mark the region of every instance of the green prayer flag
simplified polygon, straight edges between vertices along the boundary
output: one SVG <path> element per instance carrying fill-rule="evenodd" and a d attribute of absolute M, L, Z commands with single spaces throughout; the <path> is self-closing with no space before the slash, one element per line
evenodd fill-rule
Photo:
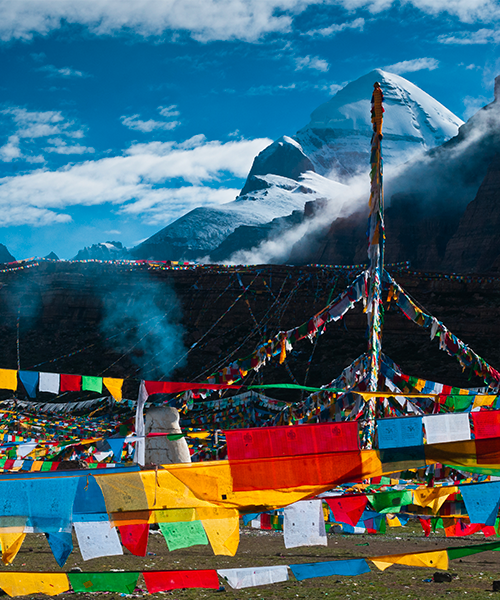
<path fill-rule="evenodd" d="M 133 592 L 136 586 L 140 572 L 109 572 L 75 573 L 71 572 L 67 574 L 74 592 L 94 592 L 99 591 L 129 594 Z"/>
<path fill-rule="evenodd" d="M 467 409 L 471 405 L 475 398 L 475 396 L 471 395 L 463 395 L 458 394 L 458 395 L 448 395 L 445 401 L 445 406 L 449 407 L 455 411 L 463 411 Z"/>
<path fill-rule="evenodd" d="M 93 391 L 98 393 L 102 393 L 102 389 L 103 383 L 102 377 L 82 376 L 82 391 Z"/>
<path fill-rule="evenodd" d="M 208 540 L 202 522 L 198 521 L 179 522 L 171 522 L 159 523 L 160 529 L 166 541 L 168 547 L 170 551 L 182 548 L 185 548 L 196 545 L 208 545 Z"/>
<path fill-rule="evenodd" d="M 486 551 L 493 550 L 500 550 L 500 541 L 496 541 L 498 542 L 487 543 L 467 546 L 455 548 L 448 548 L 447 550 L 449 559 L 451 560 L 456 559 L 475 554 Z"/>
<path fill-rule="evenodd" d="M 411 491 L 393 491 L 389 492 L 382 492 L 366 496 L 375 511 L 381 513 L 394 513 L 399 512 L 402 506 L 408 505 L 412 504 L 412 496 Z"/>

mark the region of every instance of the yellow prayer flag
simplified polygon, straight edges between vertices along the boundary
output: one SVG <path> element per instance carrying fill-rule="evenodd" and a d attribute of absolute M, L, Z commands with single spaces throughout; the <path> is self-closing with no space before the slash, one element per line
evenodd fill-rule
<path fill-rule="evenodd" d="M 393 555 L 384 556 L 369 558 L 377 567 L 379 570 L 383 571 L 392 565 L 396 564 L 419 567 L 430 567 L 444 570 L 448 570 L 448 554 L 446 550 L 440 550 L 440 551 Z"/>
<path fill-rule="evenodd" d="M 37 573 L 15 572 L 0 572 L 0 587 L 10 596 L 18 596 L 38 594 L 44 594 L 53 596 L 60 594 L 69 590 L 69 581 L 66 573 Z"/>
<path fill-rule="evenodd" d="M 497 397 L 497 395 L 476 395 L 475 399 L 474 400 L 472 408 L 474 409 L 475 408 L 483 406 L 491 406 Z"/>
<path fill-rule="evenodd" d="M 19 551 L 26 536 L 26 533 L 20 532 L 14 533 L 0 533 L 0 541 L 2 552 L 2 562 L 6 565 L 11 564 Z"/>
<path fill-rule="evenodd" d="M 450 494 L 458 492 L 458 487 L 454 486 L 450 487 L 432 488 L 426 488 L 413 490 L 413 500 L 414 504 L 424 507 L 428 507 L 432 510 L 433 514 L 437 514 L 439 510 Z"/>
<path fill-rule="evenodd" d="M 17 370 L 7 369 L 0 369 L 0 389 L 17 390 L 18 381 L 17 380 Z"/>
<path fill-rule="evenodd" d="M 239 543 L 239 515 L 238 510 L 215 507 L 213 508 L 197 508 L 196 512 L 199 520 L 201 520 L 206 534 L 210 542 L 213 551 L 215 555 L 220 555 L 235 556 Z"/>
<path fill-rule="evenodd" d="M 122 393 L 123 379 L 113 378 L 103 378 L 103 383 L 110 393 L 116 402 L 122 402 Z"/>

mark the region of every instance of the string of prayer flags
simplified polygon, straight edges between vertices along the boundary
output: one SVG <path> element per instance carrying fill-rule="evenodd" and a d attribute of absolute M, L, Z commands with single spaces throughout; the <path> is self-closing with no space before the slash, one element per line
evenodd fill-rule
<path fill-rule="evenodd" d="M 289 579 L 287 566 L 267 566 L 263 567 L 226 569 L 220 569 L 216 572 L 234 589 L 239 589 L 264 585 L 287 581 Z"/>
<path fill-rule="evenodd" d="M 300 501 L 288 506 L 284 510 L 284 523 L 283 527 L 285 548 L 292 548 L 302 546 L 320 545 L 327 546 L 327 538 L 324 518 L 321 500 L 307 500 Z"/>
<path fill-rule="evenodd" d="M 143 572 L 143 575 L 147 589 L 150 594 L 177 589 L 194 588 L 219 589 L 219 582 L 216 570 L 193 570 L 191 571 L 167 571 Z"/>
<path fill-rule="evenodd" d="M 69 572 L 68 577 L 72 587 L 75 592 L 96 592 L 100 591 L 107 592 L 113 592 L 125 594 L 130 594 L 135 590 L 140 572 L 99 572 L 91 573 Z"/>
<path fill-rule="evenodd" d="M 462 495 L 471 523 L 479 523 L 488 526 L 493 526 L 498 515 L 498 511 L 500 504 L 500 481 L 494 482 L 484 483 L 480 485 L 466 485 L 460 486 L 460 491 Z"/>
<path fill-rule="evenodd" d="M 152 381 L 145 381 L 146 390 L 148 395 L 159 394 L 157 393 L 166 394 L 174 394 L 192 390 L 196 390 L 200 389 L 209 390 L 240 389 L 241 386 L 228 384 L 195 383 L 177 382 Z"/>
<path fill-rule="evenodd" d="M 312 563 L 293 564 L 289 565 L 296 579 L 300 581 L 306 579 L 318 577 L 333 576 L 357 576 L 371 571 L 365 559 L 353 559 L 351 560 L 341 560 Z"/>
<path fill-rule="evenodd" d="M 337 498 L 326 498 L 325 500 L 332 511 L 336 522 L 343 523 L 353 526 L 357 525 L 366 507 L 368 500 L 366 495 L 360 495 L 358 496 L 344 496 Z"/>

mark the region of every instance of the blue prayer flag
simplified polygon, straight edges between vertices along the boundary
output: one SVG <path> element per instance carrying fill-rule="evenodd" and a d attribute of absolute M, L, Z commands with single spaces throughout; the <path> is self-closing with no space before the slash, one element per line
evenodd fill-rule
<path fill-rule="evenodd" d="M 493 482 L 459 486 L 471 523 L 476 523 L 483 524 L 487 526 L 494 526 L 496 520 L 500 503 L 500 482 Z"/>
<path fill-rule="evenodd" d="M 423 445 L 423 440 L 422 417 L 406 417 L 404 418 L 393 418 L 377 420 L 378 440 L 379 449 L 390 448 L 397 448 Z"/>
<path fill-rule="evenodd" d="M 30 398 L 36 398 L 36 389 L 38 384 L 39 376 L 39 372 L 23 371 L 19 371 L 19 377 L 27 393 Z"/>
<path fill-rule="evenodd" d="M 341 560 L 324 562 L 289 565 L 289 566 L 297 580 L 335 575 L 348 576 L 354 576 L 369 572 L 371 571 L 365 559 L 355 559 L 351 560 Z"/>

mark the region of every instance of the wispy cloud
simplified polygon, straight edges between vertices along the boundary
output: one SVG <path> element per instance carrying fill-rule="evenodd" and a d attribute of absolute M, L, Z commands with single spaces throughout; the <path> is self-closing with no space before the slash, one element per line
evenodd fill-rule
<path fill-rule="evenodd" d="M 365 18 L 357 18 L 355 20 L 338 24 L 335 23 L 329 26 L 328 27 L 310 30 L 306 32 L 306 35 L 317 38 L 328 38 L 332 37 L 345 30 L 349 29 L 358 30 L 362 31 L 364 27 L 365 23 Z"/>
<path fill-rule="evenodd" d="M 44 162 L 43 152 L 63 154 L 74 154 L 93 153 L 95 149 L 75 143 L 74 140 L 81 139 L 85 136 L 85 131 L 81 125 L 75 121 L 66 117 L 61 111 L 31 111 L 23 107 L 8 107 L 0 111 L 2 129 L 8 131 L 8 142 L 0 147 L 0 161 L 9 162 L 20 160 L 30 163 L 37 163 Z M 46 147 L 41 147 L 42 142 Z"/>
<path fill-rule="evenodd" d="M 388 71 L 396 74 L 400 74 L 419 71 L 422 70 L 436 70 L 439 66 L 439 61 L 434 58 L 430 58 L 421 58 L 403 61 L 384 67 L 384 69 Z"/>
<path fill-rule="evenodd" d="M 66 24 L 79 24 L 95 35 L 114 35 L 126 32 L 145 37 L 163 36 L 168 32 L 174 32 L 173 39 L 182 39 L 183 32 L 199 41 L 205 42 L 217 40 L 241 40 L 254 42 L 271 33 L 286 34 L 293 29 L 295 17 L 311 7 L 328 11 L 325 0 L 210 0 L 174 0 L 167 2 L 152 0 L 133 1 L 121 0 L 0 0 L 0 39 L 6 41 L 14 39 L 29 41 L 36 35 L 46 35 Z M 500 9 L 497 0 L 406 0 L 405 4 L 410 5 L 424 13 L 433 15 L 448 14 L 466 23 L 480 22 L 491 23 L 500 18 Z M 353 13 L 357 10 L 378 14 L 400 5 L 400 0 L 336 0 L 331 2 L 334 6 L 343 8 Z M 323 36 L 334 35 L 340 25 L 324 28 Z M 354 27 L 362 27 L 360 20 Z"/>
<path fill-rule="evenodd" d="M 492 43 L 498 43 L 500 40 L 500 30 L 482 28 L 476 31 L 464 31 L 451 34 L 445 34 L 438 37 L 438 42 L 443 44 L 464 45 L 480 45 Z"/>
<path fill-rule="evenodd" d="M 48 77 L 56 78 L 54 77 L 69 79 L 73 78 L 76 79 L 86 78 L 90 77 L 90 75 L 81 71 L 74 69 L 70 67 L 64 67 L 58 68 L 53 65 L 45 65 L 36 69 L 37 71 L 46 73 Z"/>
<path fill-rule="evenodd" d="M 306 69 L 311 70 L 316 70 L 322 72 L 327 72 L 330 66 L 327 61 L 318 57 L 308 55 L 304 57 L 297 57 L 295 60 L 295 70 L 302 70 Z"/>
<path fill-rule="evenodd" d="M 272 142 L 268 139 L 242 140 L 225 142 L 209 141 L 201 134 L 181 143 L 169 142 L 155 142 L 133 145 L 120 156 L 90 160 L 55 170 L 41 169 L 25 174 L 0 179 L 0 211 L 2 215 L 1 226 L 26 224 L 39 225 L 71 221 L 71 216 L 63 211 L 73 206 L 95 206 L 109 203 L 119 206 L 119 210 L 156 224 L 169 222 L 194 206 L 219 204 L 233 199 L 239 191 L 227 186 L 223 181 L 228 177 L 242 178 L 247 175 L 255 155 Z M 183 184 L 175 189 L 167 186 L 171 180 L 183 180 Z"/>
<path fill-rule="evenodd" d="M 120 119 L 123 125 L 131 130 L 138 131 L 145 133 L 149 133 L 156 130 L 172 130 L 180 125 L 180 121 L 160 121 L 152 119 L 146 120 L 142 120 L 139 114 L 133 114 L 135 115 L 128 116 L 122 115 Z M 165 107 L 161 106 L 157 108 L 160 115 L 166 118 L 179 116 L 180 114 L 175 105 Z"/>

